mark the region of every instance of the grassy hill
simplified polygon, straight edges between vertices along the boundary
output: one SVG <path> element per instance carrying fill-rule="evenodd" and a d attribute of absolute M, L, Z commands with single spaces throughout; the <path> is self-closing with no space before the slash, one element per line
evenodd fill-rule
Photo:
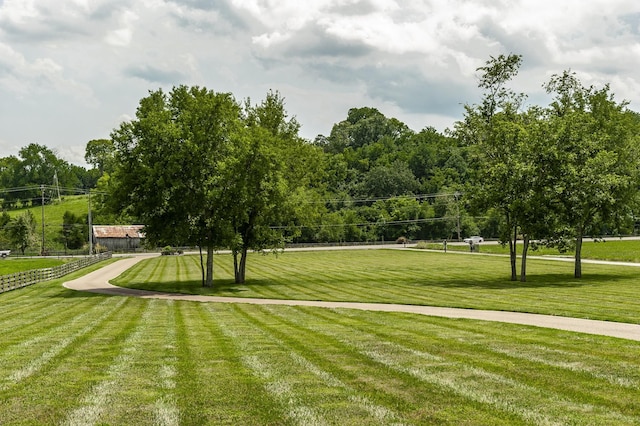
<path fill-rule="evenodd" d="M 88 195 L 68 195 L 63 197 L 61 201 L 56 200 L 51 203 L 44 206 L 44 225 L 45 248 L 50 252 L 64 251 L 64 244 L 58 241 L 62 227 L 64 214 L 67 210 L 78 216 L 87 217 L 88 213 Z M 7 212 L 12 218 L 22 214 L 28 210 L 33 213 L 37 225 L 36 230 L 37 246 L 30 247 L 26 250 L 31 253 L 35 252 L 39 253 L 42 242 L 42 222 L 43 208 L 39 206 L 31 207 L 12 210 Z"/>

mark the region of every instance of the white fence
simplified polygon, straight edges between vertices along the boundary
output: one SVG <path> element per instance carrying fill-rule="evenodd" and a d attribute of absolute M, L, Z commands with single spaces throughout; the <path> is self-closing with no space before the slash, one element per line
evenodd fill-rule
<path fill-rule="evenodd" d="M 28 286 L 40 282 L 59 278 L 70 273 L 94 264 L 103 260 L 111 258 L 111 252 L 107 252 L 85 258 L 54 267 L 26 271 L 0 276 L 0 293 Z"/>

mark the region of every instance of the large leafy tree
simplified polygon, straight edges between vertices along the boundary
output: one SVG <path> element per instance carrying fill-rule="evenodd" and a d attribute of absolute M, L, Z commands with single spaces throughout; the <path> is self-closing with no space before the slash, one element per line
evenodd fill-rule
<path fill-rule="evenodd" d="M 249 250 L 259 251 L 283 246 L 286 236 L 293 238 L 307 219 L 311 217 L 312 204 L 307 202 L 311 195 L 312 177 L 316 176 L 321 163 L 319 150 L 298 136 L 300 126 L 295 118 L 289 118 L 285 109 L 284 100 L 279 93 L 270 92 L 261 104 L 253 105 L 247 101 L 243 113 L 243 128 L 234 140 L 234 147 L 221 171 L 221 191 L 224 196 L 225 211 L 219 215 L 228 219 L 233 229 L 233 241 L 231 245 L 234 257 L 236 283 L 245 283 L 247 255 Z"/>
<path fill-rule="evenodd" d="M 216 248 L 224 246 L 229 235 L 228 226 L 221 213 L 225 207 L 220 201 L 221 189 L 226 183 L 220 179 L 224 163 L 231 153 L 231 141 L 238 129 L 240 107 L 229 93 L 216 93 L 205 88 L 178 86 L 168 94 L 160 90 L 154 91 L 140 101 L 135 120 L 124 123 L 111 134 L 116 150 L 115 156 L 118 165 L 112 177 L 110 187 L 113 194 L 109 202 L 114 210 L 125 208 L 127 213 L 144 223 L 147 240 L 151 243 L 177 245 L 194 244 L 207 249 L 206 273 L 203 269 L 203 285 L 213 286 L 213 253 Z"/>
<path fill-rule="evenodd" d="M 494 208 L 502 214 L 502 241 L 508 241 L 510 250 L 511 280 L 517 280 L 516 254 L 516 244 L 520 224 L 519 211 L 527 201 L 528 191 L 523 187 L 526 183 L 526 157 L 521 154 L 527 143 L 527 135 L 520 109 L 524 96 L 511 91 L 507 85 L 512 78 L 517 75 L 522 59 L 519 55 L 501 55 L 497 58 L 491 57 L 484 67 L 478 69 L 481 73 L 478 86 L 485 91 L 480 105 L 466 105 L 464 120 L 456 124 L 455 133 L 471 150 L 472 158 L 475 164 L 475 183 L 467 196 L 480 209 Z"/>
<path fill-rule="evenodd" d="M 88 142 L 85 148 L 85 161 L 99 171 L 100 176 L 104 173 L 110 173 L 113 167 L 115 147 L 113 141 L 109 139 L 95 139 Z"/>
<path fill-rule="evenodd" d="M 115 156 L 117 165 L 108 186 L 113 194 L 109 199 L 113 210 L 126 206 L 126 212 L 144 222 L 147 241 L 163 245 L 194 244 L 207 249 L 206 272 L 203 266 L 203 285 L 213 286 L 213 255 L 216 248 L 231 248 L 234 254 L 236 282 L 244 283 L 248 250 L 263 250 L 281 245 L 287 229 L 298 230 L 300 223 L 296 218 L 310 215 L 300 214 L 307 204 L 301 202 L 311 184 L 309 176 L 320 163 L 316 149 L 298 136 L 299 125 L 293 118 L 288 120 L 282 98 L 276 93 L 270 93 L 260 105 L 252 106 L 249 102 L 242 108 L 230 94 L 213 92 L 204 88 L 180 86 L 175 88 L 168 94 L 158 90 L 141 100 L 135 120 L 121 125 L 112 135 L 116 150 Z"/>
<path fill-rule="evenodd" d="M 599 89 L 583 86 L 574 73 L 566 71 L 559 75 L 554 75 L 545 87 L 555 98 L 548 109 L 551 141 L 557 153 L 557 161 L 550 162 L 558 179 L 552 188 L 563 223 L 575 240 L 575 267 L 574 274 L 576 278 L 582 277 L 581 254 L 583 235 L 598 234 L 604 223 L 616 228 L 628 213 L 635 200 L 639 183 L 639 166 L 638 136 L 639 124 L 638 115 L 626 109 L 628 103 L 616 101 L 608 85 Z"/>

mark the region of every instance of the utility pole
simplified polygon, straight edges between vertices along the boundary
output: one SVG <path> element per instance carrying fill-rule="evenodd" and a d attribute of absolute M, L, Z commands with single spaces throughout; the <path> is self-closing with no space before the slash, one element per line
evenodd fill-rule
<path fill-rule="evenodd" d="M 456 204 L 457 218 L 457 233 L 458 241 L 461 241 L 460 217 L 459 200 L 459 198 L 460 194 L 457 190 L 454 195 Z"/>
<path fill-rule="evenodd" d="M 92 229 L 92 218 L 91 203 L 91 199 L 90 188 L 88 191 L 88 232 L 89 254 L 90 257 L 93 253 Z"/>
<path fill-rule="evenodd" d="M 41 185 L 40 190 L 41 188 L 41 210 L 42 232 L 42 237 L 41 252 L 41 256 L 45 256 L 45 222 L 44 205 L 45 201 L 44 194 L 44 189 L 45 189 L 44 185 Z"/>

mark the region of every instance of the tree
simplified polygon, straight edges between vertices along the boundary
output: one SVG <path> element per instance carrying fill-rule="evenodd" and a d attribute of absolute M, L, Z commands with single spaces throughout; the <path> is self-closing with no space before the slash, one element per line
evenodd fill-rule
<path fill-rule="evenodd" d="M 484 66 L 477 69 L 482 72 L 478 86 L 485 91 L 481 105 L 465 105 L 465 121 L 456 123 L 455 133 L 471 150 L 472 158 L 476 165 L 475 172 L 476 183 L 473 187 L 469 197 L 478 208 L 487 209 L 492 207 L 500 211 L 503 217 L 502 240 L 508 241 L 510 252 L 511 280 L 517 280 L 516 257 L 516 243 L 518 235 L 519 223 L 517 212 L 520 205 L 524 203 L 522 185 L 526 182 L 525 169 L 522 163 L 522 148 L 526 143 L 526 132 L 519 111 L 524 95 L 516 94 L 504 86 L 517 74 L 522 60 L 520 56 L 511 54 L 507 56 L 491 57 Z"/>
<path fill-rule="evenodd" d="M 599 227 L 606 223 L 617 227 L 634 202 L 640 181 L 639 170 L 638 134 L 639 126 L 638 115 L 627 109 L 627 102 L 617 102 L 608 85 L 600 89 L 583 86 L 573 72 L 566 71 L 559 75 L 554 75 L 545 86 L 548 92 L 556 95 L 548 110 L 553 144 L 558 153 L 556 162 L 551 164 L 559 180 L 553 188 L 562 222 L 569 230 L 575 240 L 575 261 L 574 276 L 578 278 L 582 277 L 581 254 L 583 236 L 589 233 L 597 233 Z"/>
<path fill-rule="evenodd" d="M 320 153 L 317 148 L 298 137 L 299 123 L 293 118 L 289 119 L 284 106 L 284 100 L 278 93 L 270 92 L 262 103 L 254 106 L 247 101 L 244 108 L 243 120 L 244 126 L 235 141 L 233 155 L 228 157 L 221 175 L 224 211 L 220 217 L 228 217 L 234 233 L 232 248 L 234 259 L 235 283 L 245 283 L 247 254 L 250 249 L 260 251 L 282 247 L 288 231 L 290 239 L 299 232 L 299 228 L 312 205 L 304 202 L 308 198 L 312 182 L 311 177 L 316 175 L 321 163 Z"/>
<path fill-rule="evenodd" d="M 88 239 L 88 230 L 86 220 L 82 215 L 78 216 L 69 211 L 64 211 L 62 228 L 60 232 L 60 238 L 64 244 L 65 250 L 69 249 L 73 250 L 81 248 Z"/>
<path fill-rule="evenodd" d="M 110 179 L 111 195 L 108 202 L 112 211 L 122 211 L 144 222 L 147 241 L 160 245 L 178 245 L 193 244 L 207 249 L 206 273 L 203 265 L 203 286 L 213 286 L 213 256 L 215 248 L 227 245 L 231 234 L 228 222 L 222 214 L 226 207 L 219 199 L 227 182 L 221 179 L 226 160 L 231 154 L 231 142 L 239 128 L 239 106 L 230 94 L 213 92 L 205 88 L 180 86 L 175 88 L 167 95 L 162 90 L 154 91 L 140 101 L 135 120 L 125 123 L 112 133 L 117 167 Z"/>
<path fill-rule="evenodd" d="M 15 248 L 16 247 L 24 255 L 26 248 L 27 248 L 35 243 L 35 231 L 36 229 L 35 218 L 30 210 L 26 210 L 24 213 L 14 218 L 6 225 L 8 238 Z"/>
<path fill-rule="evenodd" d="M 10 241 L 7 236 L 7 225 L 9 225 L 11 218 L 9 214 L 5 211 L 4 210 L 0 216 L 0 247 L 4 247 L 6 245 L 10 243 Z"/>
<path fill-rule="evenodd" d="M 85 149 L 85 161 L 90 164 L 99 171 L 101 176 L 104 172 L 110 172 L 113 167 L 114 155 L 115 149 L 113 141 L 109 139 L 95 139 L 88 142 Z"/>
<path fill-rule="evenodd" d="M 408 165 L 401 161 L 396 161 L 389 165 L 379 165 L 372 168 L 364 177 L 362 182 L 358 185 L 359 195 L 366 198 L 371 198 L 388 197 L 412 194 L 415 194 L 419 188 L 419 184 Z"/>
<path fill-rule="evenodd" d="M 52 185 L 56 182 L 60 187 L 75 188 L 80 187 L 80 180 L 69 163 L 59 158 L 55 152 L 43 145 L 33 143 L 22 148 L 19 152 L 19 157 L 22 159 L 19 167 L 16 171 L 16 186 Z M 40 192 L 37 188 L 27 192 L 28 196 L 37 205 L 41 204 Z"/>

